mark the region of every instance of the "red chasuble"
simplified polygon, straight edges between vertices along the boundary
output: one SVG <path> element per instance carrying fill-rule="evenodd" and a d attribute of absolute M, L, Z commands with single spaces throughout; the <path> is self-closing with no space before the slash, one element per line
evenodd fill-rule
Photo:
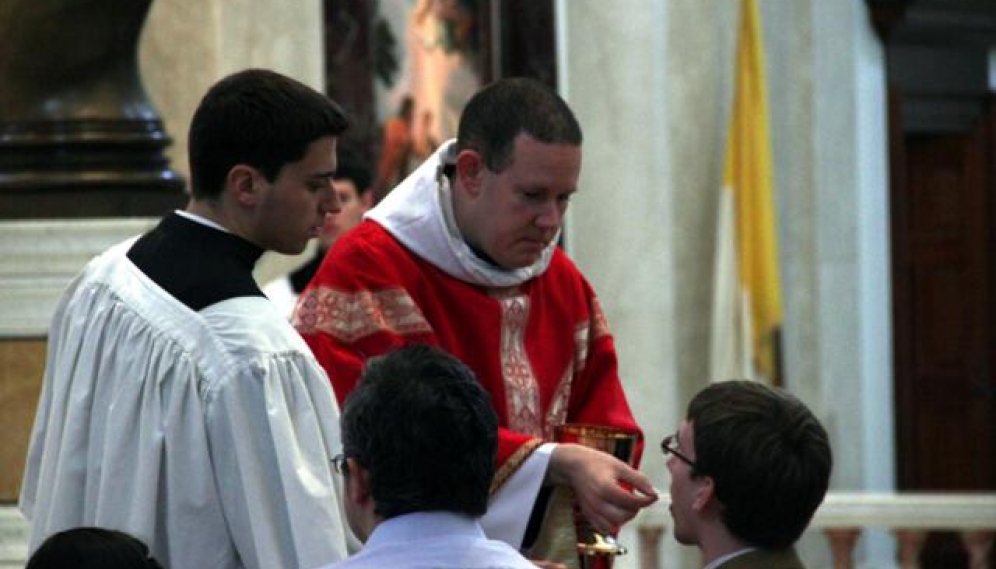
<path fill-rule="evenodd" d="M 365 360 L 407 343 L 429 343 L 447 350 L 467 364 L 489 392 L 500 421 L 498 469 L 492 491 L 496 490 L 540 443 L 551 440 L 554 426 L 567 422 L 609 425 L 640 433 L 620 385 L 613 340 L 594 291 L 569 258 L 558 249 L 544 273 L 517 286 L 506 288 L 487 288 L 458 280 L 409 251 L 375 221 L 366 220 L 335 244 L 299 301 L 293 322 L 331 378 L 340 405 L 355 386 Z"/>

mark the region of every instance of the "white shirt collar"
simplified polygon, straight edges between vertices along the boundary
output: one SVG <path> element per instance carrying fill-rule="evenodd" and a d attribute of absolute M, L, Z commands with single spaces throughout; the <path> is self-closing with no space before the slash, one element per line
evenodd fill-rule
<path fill-rule="evenodd" d="M 227 233 L 231 233 L 229 230 L 217 223 L 202 216 L 183 210 L 175 210 L 176 214 L 187 219 Z"/>
<path fill-rule="evenodd" d="M 415 512 L 402 515 L 382 521 L 375 526 L 364 547 L 376 547 L 385 543 L 390 543 L 419 541 L 440 536 L 484 539 L 485 535 L 482 530 L 477 519 L 466 515 L 443 511 L 429 511 L 427 512 Z"/>
<path fill-rule="evenodd" d="M 713 569 L 732 559 L 748 553 L 757 549 L 756 547 L 747 547 L 722 556 L 717 558 L 702 568 L 703 569 Z"/>

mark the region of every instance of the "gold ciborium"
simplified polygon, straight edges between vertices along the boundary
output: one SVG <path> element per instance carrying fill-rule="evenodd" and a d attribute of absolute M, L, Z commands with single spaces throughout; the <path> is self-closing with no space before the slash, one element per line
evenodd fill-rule
<path fill-rule="evenodd" d="M 582 424 L 565 424 L 554 427 L 554 437 L 557 443 L 574 443 L 605 452 L 634 467 L 635 453 L 639 436 L 635 433 L 612 427 Z M 577 537 L 577 552 L 581 569 L 611 569 L 616 556 L 627 553 L 627 549 L 616 541 L 615 536 L 598 533 L 583 516 L 575 500 L 573 507 L 574 524 Z"/>

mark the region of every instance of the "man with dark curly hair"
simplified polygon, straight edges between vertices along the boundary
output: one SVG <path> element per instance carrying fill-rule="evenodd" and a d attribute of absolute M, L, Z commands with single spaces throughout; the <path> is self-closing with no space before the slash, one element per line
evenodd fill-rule
<path fill-rule="evenodd" d="M 498 419 L 489 396 L 468 367 L 443 350 L 425 345 L 411 345 L 370 360 L 357 387 L 346 400 L 342 417 L 343 454 L 334 459 L 345 480 L 345 512 L 352 530 L 366 544 L 358 554 L 334 566 L 338 569 L 366 569 L 420 567 L 443 569 L 536 569 L 530 562 L 505 542 L 488 539 L 477 519 L 486 512 L 494 472 L 498 433 Z"/>

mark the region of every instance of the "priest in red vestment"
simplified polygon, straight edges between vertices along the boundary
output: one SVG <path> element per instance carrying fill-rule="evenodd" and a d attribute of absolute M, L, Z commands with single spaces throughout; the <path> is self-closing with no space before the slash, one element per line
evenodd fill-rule
<path fill-rule="evenodd" d="M 567 422 L 607 425 L 639 433 L 619 380 L 613 339 L 593 288 L 557 244 L 569 200 L 576 191 L 581 164 L 581 130 L 571 110 L 555 92 L 530 79 L 504 79 L 488 86 L 467 102 L 456 139 L 445 144 L 369 213 L 361 224 L 335 244 L 297 305 L 293 322 L 328 373 L 340 403 L 354 389 L 366 359 L 406 344 L 425 343 L 442 347 L 469 365 L 487 389 L 500 419 L 498 462 L 491 507 L 483 525 L 490 536 L 523 547 L 528 519 L 536 497 L 542 486 L 569 486 L 586 518 L 597 528 L 611 533 L 657 498 L 648 478 L 610 455 L 573 444 L 550 444 L 554 427 Z M 545 528 L 539 530 L 538 542 L 547 541 Z M 625 491 L 620 481 L 637 490 Z"/>

